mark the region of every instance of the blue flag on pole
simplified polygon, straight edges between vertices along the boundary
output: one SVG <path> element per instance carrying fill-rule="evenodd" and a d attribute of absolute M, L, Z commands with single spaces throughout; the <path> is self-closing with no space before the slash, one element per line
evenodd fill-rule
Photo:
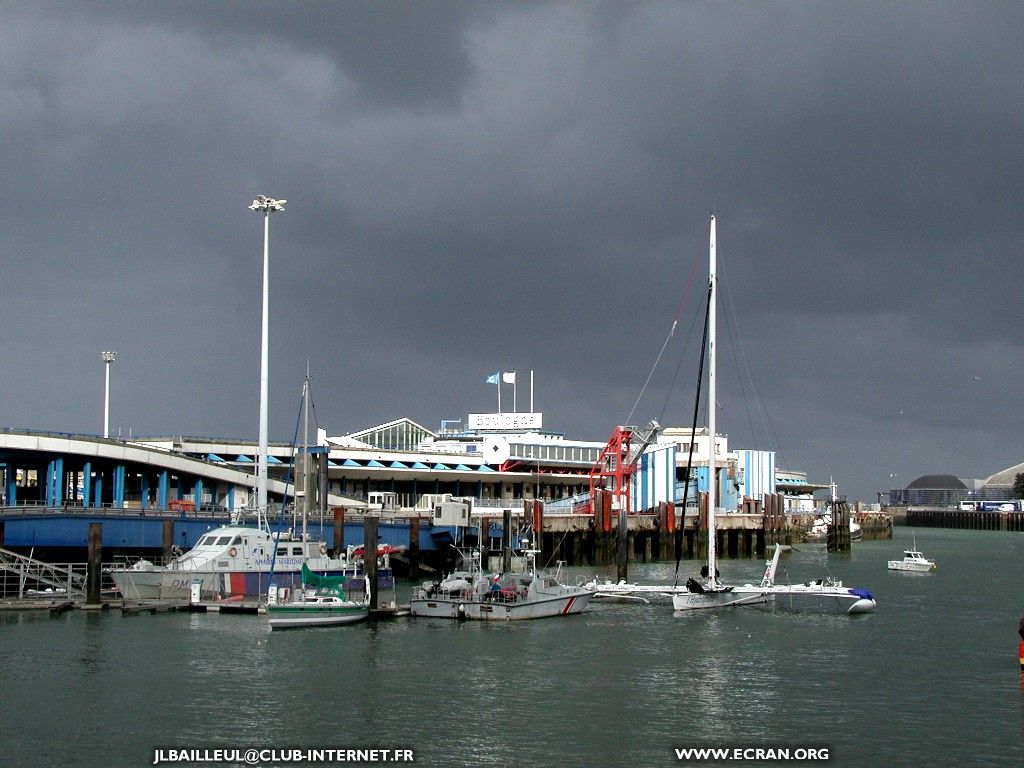
<path fill-rule="evenodd" d="M 488 376 L 485 383 L 490 384 L 498 384 L 499 378 L 499 373 L 495 373 L 489 376 Z"/>

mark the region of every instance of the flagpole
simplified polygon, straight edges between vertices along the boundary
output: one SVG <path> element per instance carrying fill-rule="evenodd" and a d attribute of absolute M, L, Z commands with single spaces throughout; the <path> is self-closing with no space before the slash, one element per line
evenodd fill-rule
<path fill-rule="evenodd" d="M 534 413 L 534 373 L 532 368 L 530 374 L 530 413 Z"/>
<path fill-rule="evenodd" d="M 498 392 L 497 393 L 498 413 L 501 414 L 501 376 L 499 372 L 496 383 Z"/>

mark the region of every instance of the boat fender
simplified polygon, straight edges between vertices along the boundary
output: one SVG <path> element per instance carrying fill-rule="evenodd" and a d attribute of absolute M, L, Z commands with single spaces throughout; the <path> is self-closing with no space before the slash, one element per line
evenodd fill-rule
<path fill-rule="evenodd" d="M 321 542 L 319 549 L 321 555 L 325 555 L 327 551 L 327 549 L 326 544 L 322 543 Z"/>
<path fill-rule="evenodd" d="M 228 551 L 229 556 L 234 557 L 237 555 L 237 550 L 235 547 L 231 547 Z"/>

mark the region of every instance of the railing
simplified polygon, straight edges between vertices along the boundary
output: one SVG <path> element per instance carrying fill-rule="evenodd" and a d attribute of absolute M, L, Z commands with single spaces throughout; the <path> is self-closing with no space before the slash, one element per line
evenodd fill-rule
<path fill-rule="evenodd" d="M 48 563 L 4 549 L 0 549 L 0 595 L 4 598 L 44 598 L 83 599 L 85 592 L 87 567 L 85 563 Z"/>
<path fill-rule="evenodd" d="M 165 508 L 148 507 L 145 511 L 139 507 L 116 507 L 110 504 L 98 506 L 86 506 L 78 504 L 66 504 L 59 506 L 47 506 L 43 501 L 33 501 L 29 502 L 20 502 L 15 505 L 0 506 L 0 517 L 33 515 L 38 516 L 73 514 L 96 516 L 113 516 L 122 517 L 132 515 L 142 517 L 156 517 L 180 519 L 229 520 L 233 516 L 224 507 L 205 505 L 198 510 L 176 510 Z"/>

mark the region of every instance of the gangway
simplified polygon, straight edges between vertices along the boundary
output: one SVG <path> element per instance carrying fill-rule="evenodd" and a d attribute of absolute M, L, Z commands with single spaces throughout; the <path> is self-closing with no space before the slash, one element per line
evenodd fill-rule
<path fill-rule="evenodd" d="M 18 582 L 17 596 L 21 598 L 25 597 L 26 585 L 34 585 L 29 591 L 34 591 L 43 595 L 53 595 L 42 591 L 48 587 L 54 591 L 61 590 L 58 594 L 70 600 L 85 598 L 87 565 L 83 563 L 52 564 L 8 550 L 0 548 L 0 571 L 4 571 L 4 596 L 7 597 L 7 585 L 10 575 L 14 575 Z"/>

